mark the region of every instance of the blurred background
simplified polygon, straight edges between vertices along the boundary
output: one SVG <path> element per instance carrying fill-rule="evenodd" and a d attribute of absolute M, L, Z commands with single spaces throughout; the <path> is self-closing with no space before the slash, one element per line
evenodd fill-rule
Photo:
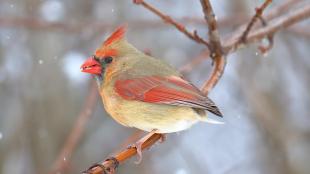
<path fill-rule="evenodd" d="M 0 173 L 19 173 L 30 174 L 49 173 L 56 166 L 55 162 L 80 115 L 87 115 L 79 123 L 85 125 L 78 142 L 71 155 L 63 157 L 66 171 L 56 171 L 56 173 L 78 173 L 120 149 L 126 141 L 137 130 L 120 126 L 105 113 L 100 98 L 89 99 L 90 93 L 95 95 L 91 76 L 80 72 L 80 66 L 115 28 L 121 24 L 128 23 L 127 39 L 140 50 L 147 50 L 155 57 L 163 59 L 176 68 L 181 68 L 196 57 L 206 48 L 190 40 L 171 26 L 163 23 L 158 17 L 140 6 L 134 5 L 132 1 L 96 0 L 0 0 Z M 212 125 L 204 123 L 197 124 L 187 131 L 168 135 L 167 140 L 163 143 L 155 146 L 143 153 L 143 162 L 139 165 L 134 164 L 135 157 L 119 167 L 117 173 L 161 173 L 178 174 L 207 173 L 214 174 L 245 173 L 249 174 L 270 173 L 288 174 L 295 173 L 305 174 L 310 173 L 310 92 L 310 61 L 309 57 L 310 35 L 310 23 L 309 19 L 294 26 L 309 29 L 303 32 L 297 32 L 293 30 L 283 30 L 275 35 L 274 47 L 268 54 L 262 55 L 257 48 L 258 44 L 253 44 L 228 56 L 228 61 L 224 75 L 209 95 L 219 107 L 224 114 L 225 125 Z M 227 36 L 241 24 L 246 23 L 255 12 L 255 8 L 264 1 L 236 0 L 212 0 L 218 22 L 221 36 Z M 189 30 L 197 29 L 202 37 L 207 38 L 207 30 L 199 1 L 148 0 L 148 2 L 187 26 Z M 199 87 L 207 80 L 212 69 L 211 60 L 207 59 L 202 61 L 191 70 L 184 73 L 189 80 Z M 280 0 L 275 0 L 265 13 L 284 2 Z M 287 11 L 303 6 L 307 1 L 299 1 Z M 95 104 L 85 106 L 86 99 Z"/>

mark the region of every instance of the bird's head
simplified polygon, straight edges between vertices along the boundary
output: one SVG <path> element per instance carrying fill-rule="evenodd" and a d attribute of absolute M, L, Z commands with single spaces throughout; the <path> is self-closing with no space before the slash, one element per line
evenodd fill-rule
<path fill-rule="evenodd" d="M 101 78 L 102 79 L 105 73 L 105 72 L 110 71 L 117 68 L 117 62 L 120 62 L 123 57 L 129 57 L 127 56 L 129 52 L 135 51 L 135 48 L 133 47 L 126 41 L 125 36 L 126 26 L 121 26 L 114 31 L 103 43 L 95 52 L 95 54 L 87 59 L 82 65 L 81 67 L 81 71 L 84 72 L 89 73 Z"/>

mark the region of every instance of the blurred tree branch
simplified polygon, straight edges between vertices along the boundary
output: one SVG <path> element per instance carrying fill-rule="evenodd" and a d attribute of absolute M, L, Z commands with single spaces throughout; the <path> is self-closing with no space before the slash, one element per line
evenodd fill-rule
<path fill-rule="evenodd" d="M 100 21 L 91 22 L 85 21 L 80 21 L 79 23 L 57 22 L 51 22 L 36 18 L 30 17 L 0 17 L 0 27 L 17 27 L 26 28 L 37 30 L 60 30 L 64 32 L 71 33 L 78 33 L 88 28 L 104 29 L 113 27 L 113 23 L 109 23 Z M 130 22 L 132 28 L 153 28 L 164 27 L 168 26 L 160 20 L 135 20 Z M 219 20 L 219 25 L 223 26 L 238 25 L 244 23 L 247 19 L 246 15 L 239 14 L 237 16 L 238 20 L 233 20 L 234 17 L 228 16 Z M 188 24 L 203 25 L 205 24 L 204 20 L 192 17 L 184 17 L 174 20 L 176 21 L 180 21 L 180 24 Z"/>
<path fill-rule="evenodd" d="M 310 27 L 297 26 L 293 26 L 293 27 L 288 28 L 288 32 L 289 31 L 296 34 L 297 35 L 301 36 L 302 37 L 306 37 L 310 38 Z"/>
<path fill-rule="evenodd" d="M 63 173 L 66 169 L 70 160 L 72 153 L 74 150 L 84 132 L 86 123 L 87 123 L 89 118 L 91 117 L 97 103 L 98 99 L 97 84 L 93 81 L 91 81 L 85 102 L 78 116 L 73 128 L 66 141 L 60 153 L 55 161 L 52 169 L 50 172 L 51 174 L 56 173 Z"/>

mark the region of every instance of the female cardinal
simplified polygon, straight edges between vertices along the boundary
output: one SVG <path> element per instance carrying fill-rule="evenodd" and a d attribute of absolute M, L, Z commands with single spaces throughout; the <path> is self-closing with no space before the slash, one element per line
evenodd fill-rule
<path fill-rule="evenodd" d="M 199 121 L 210 121 L 207 117 L 205 110 L 209 111 L 218 116 L 222 117 L 221 113 L 214 103 L 196 87 L 189 82 L 183 79 L 181 74 L 173 68 L 162 61 L 146 55 L 127 42 L 125 38 L 125 33 L 126 27 L 123 26 L 118 28 L 114 33 L 105 40 L 101 47 L 97 49 L 94 55 L 85 61 L 81 67 L 81 71 L 92 74 L 95 76 L 105 109 L 117 122 L 125 126 L 137 128 L 146 131 L 154 133 L 169 133 L 176 132 L 187 129 Z M 137 152 L 141 157 L 141 145 L 148 137 L 136 143 Z"/>

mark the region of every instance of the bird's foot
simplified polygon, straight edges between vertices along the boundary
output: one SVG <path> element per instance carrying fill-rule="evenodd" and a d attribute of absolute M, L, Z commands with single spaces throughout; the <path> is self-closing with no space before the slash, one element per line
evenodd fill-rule
<path fill-rule="evenodd" d="M 128 146 L 127 149 L 134 148 L 135 148 L 137 152 L 138 160 L 134 162 L 136 163 L 134 164 L 140 164 L 142 160 L 142 145 L 144 142 L 145 141 L 141 141 L 141 139 L 135 143 Z"/>
<path fill-rule="evenodd" d="M 145 142 L 141 142 L 140 141 L 136 142 L 133 146 L 136 148 L 137 154 L 138 158 L 137 156 L 137 161 L 135 161 L 135 164 L 140 164 L 142 161 L 142 144 Z"/>
<path fill-rule="evenodd" d="M 137 142 L 127 148 L 132 148 L 132 147 L 136 148 L 137 153 L 138 157 L 138 160 L 134 162 L 136 163 L 134 164 L 140 164 L 142 160 L 142 147 L 143 143 L 147 141 L 149 138 L 155 134 L 157 130 L 155 129 L 153 130 L 145 136 L 138 140 Z M 164 138 L 162 138 L 161 141 L 162 142 L 166 139 Z"/>
<path fill-rule="evenodd" d="M 137 142 L 128 146 L 127 145 L 127 149 L 135 148 L 137 150 L 138 160 L 134 162 L 136 163 L 134 164 L 140 164 L 142 160 L 142 146 L 143 142 L 141 142 L 137 141 Z"/>

